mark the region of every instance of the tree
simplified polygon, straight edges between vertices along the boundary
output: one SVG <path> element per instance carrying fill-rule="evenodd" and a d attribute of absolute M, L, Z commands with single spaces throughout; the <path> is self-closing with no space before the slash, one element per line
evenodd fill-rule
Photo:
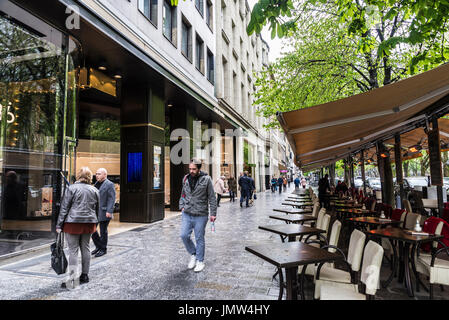
<path fill-rule="evenodd" d="M 323 3 L 304 0 L 298 3 L 294 10 L 296 27 L 288 30 L 288 36 L 293 50 L 262 71 L 256 81 L 255 103 L 259 105 L 258 114 L 271 119 L 267 127 L 277 127 L 278 123 L 274 117 L 277 111 L 289 111 L 324 103 L 374 89 L 398 80 L 407 76 L 407 62 L 410 56 L 414 56 L 420 53 L 421 49 L 417 46 L 400 46 L 392 51 L 386 51 L 384 43 L 398 36 L 403 36 L 407 30 L 405 26 L 403 17 L 391 22 L 386 18 L 387 12 L 370 13 L 370 28 L 357 30 L 352 28 L 354 34 L 348 37 L 348 28 L 346 23 L 341 23 L 341 17 L 339 13 L 339 7 L 329 2 Z"/>
<path fill-rule="evenodd" d="M 421 69 L 426 70 L 434 67 L 447 60 L 449 54 L 445 33 L 448 29 L 447 22 L 449 10 L 449 1 L 445 0 L 436 1 L 432 0 L 371 0 L 367 1 L 351 0 L 306 0 L 311 5 L 321 5 L 325 8 L 336 6 L 335 14 L 340 18 L 340 22 L 344 23 L 348 35 L 357 37 L 366 34 L 360 41 L 360 47 L 365 54 L 371 52 L 372 31 L 382 31 L 385 26 L 393 26 L 392 33 L 396 27 L 405 26 L 408 32 L 401 34 L 393 34 L 387 38 L 382 38 L 378 50 L 379 58 L 387 57 L 403 45 L 420 46 L 420 53 L 416 55 L 409 55 L 408 60 L 409 73 L 413 74 Z M 260 0 L 254 6 L 247 29 L 248 34 L 255 32 L 259 33 L 264 25 L 270 24 L 272 39 L 276 36 L 281 37 L 296 29 L 300 15 L 294 14 L 294 3 L 290 0 Z M 373 22 L 378 22 L 373 29 Z"/>

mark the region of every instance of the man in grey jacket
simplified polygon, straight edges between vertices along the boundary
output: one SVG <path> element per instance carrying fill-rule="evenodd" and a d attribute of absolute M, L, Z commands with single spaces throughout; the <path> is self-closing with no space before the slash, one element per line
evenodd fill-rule
<path fill-rule="evenodd" d="M 99 190 L 100 198 L 100 208 L 99 213 L 98 220 L 100 227 L 100 236 L 97 231 L 92 234 L 92 239 L 96 247 L 96 249 L 92 251 L 92 255 L 95 255 L 95 257 L 101 257 L 107 253 L 108 231 L 108 226 L 110 221 L 113 217 L 113 213 L 115 202 L 115 188 L 114 183 L 107 179 L 107 170 L 103 168 L 99 168 L 96 172 L 96 182 L 94 186 Z"/>
<path fill-rule="evenodd" d="M 205 242 L 204 236 L 210 208 L 210 219 L 212 223 L 216 220 L 217 206 L 212 180 L 210 176 L 201 171 L 201 162 L 196 160 L 192 160 L 189 165 L 189 174 L 183 178 L 183 186 L 181 196 L 179 203 L 179 207 L 182 213 L 181 237 L 186 248 L 191 257 L 188 266 L 189 269 L 195 268 L 194 271 L 199 272 L 203 270 L 205 266 L 204 262 Z M 195 235 L 196 247 L 190 237 L 193 229 Z"/>

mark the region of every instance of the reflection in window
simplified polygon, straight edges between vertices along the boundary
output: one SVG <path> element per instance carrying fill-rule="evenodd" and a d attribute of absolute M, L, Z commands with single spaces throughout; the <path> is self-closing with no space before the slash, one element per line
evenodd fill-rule
<path fill-rule="evenodd" d="M 170 2 L 166 1 L 164 1 L 163 12 L 163 33 L 166 38 L 175 45 L 177 44 L 177 27 L 176 20 L 177 22 L 176 13 L 176 7 L 172 6 L 171 6 Z"/>
<path fill-rule="evenodd" d="M 0 214 L 3 218 L 0 230 L 51 231 L 51 217 L 55 212 L 55 204 L 60 198 L 59 172 L 63 169 L 62 147 L 64 134 L 70 136 L 74 133 L 74 105 L 76 100 L 75 91 L 76 76 L 74 56 L 78 48 L 70 38 L 68 48 L 63 50 L 63 44 L 68 38 L 60 32 L 34 17 L 22 9 L 9 2 L 3 8 L 7 14 L 0 17 L 0 116 L 1 124 L 0 147 L 0 166 L 2 177 Z M 64 102 L 66 98 L 66 113 L 68 121 L 64 133 Z M 34 21 L 32 27 L 25 24 L 29 21 Z M 8 20 L 11 15 L 15 20 Z M 37 224 L 34 220 L 42 221 Z M 14 21 L 21 21 L 20 25 Z"/>
<path fill-rule="evenodd" d="M 153 24 L 157 26 L 157 0 L 138 0 L 138 7 L 139 11 L 147 17 Z"/>

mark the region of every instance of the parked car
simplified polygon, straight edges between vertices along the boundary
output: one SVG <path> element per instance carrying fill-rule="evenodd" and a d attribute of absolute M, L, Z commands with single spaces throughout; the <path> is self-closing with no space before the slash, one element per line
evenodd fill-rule
<path fill-rule="evenodd" d="M 374 191 L 380 191 L 381 189 L 381 185 L 380 178 L 369 178 L 367 179 L 368 187 L 370 188 Z"/>
<path fill-rule="evenodd" d="M 354 183 L 356 188 L 364 187 L 363 186 L 363 180 L 360 178 L 358 177 L 354 179 Z"/>
<path fill-rule="evenodd" d="M 414 188 L 418 186 L 422 187 L 426 187 L 429 185 L 428 182 L 428 178 L 423 176 L 417 176 L 413 177 L 408 177 L 404 178 L 404 181 L 407 181 L 408 185 L 411 187 L 409 188 Z"/>

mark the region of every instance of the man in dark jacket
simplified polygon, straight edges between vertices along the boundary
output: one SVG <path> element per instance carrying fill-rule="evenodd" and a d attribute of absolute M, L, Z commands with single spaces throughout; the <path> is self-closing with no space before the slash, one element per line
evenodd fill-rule
<path fill-rule="evenodd" d="M 325 208 L 328 208 L 328 198 L 325 197 L 327 191 L 330 191 L 330 184 L 328 178 L 328 174 L 326 174 L 324 178 L 320 179 L 318 185 L 318 193 L 319 197 L 320 205 L 324 205 Z"/>
<path fill-rule="evenodd" d="M 250 206 L 249 205 L 249 201 L 250 193 L 252 188 L 252 184 L 247 172 L 246 170 L 241 178 L 240 176 L 238 183 L 240 187 L 241 193 L 240 203 L 240 207 L 243 207 L 242 202 L 243 204 L 244 198 L 246 202 L 246 207 Z"/>
<path fill-rule="evenodd" d="M 116 195 L 115 191 L 115 187 L 113 182 L 107 179 L 107 170 L 103 168 L 99 168 L 96 172 L 96 182 L 94 186 L 99 190 L 100 198 L 100 208 L 99 213 L 98 220 L 100 227 L 100 236 L 97 231 L 92 234 L 92 239 L 96 247 L 96 249 L 92 251 L 92 255 L 95 255 L 95 257 L 101 257 L 107 253 L 108 233 L 107 229 L 110 221 L 113 217 L 113 213 L 115 202 Z"/>
<path fill-rule="evenodd" d="M 249 198 L 251 202 L 253 198 L 253 193 L 254 193 L 256 189 L 255 186 L 255 181 L 252 177 L 251 174 L 248 174 L 248 178 L 249 178 L 251 182 L 250 194 Z"/>
<path fill-rule="evenodd" d="M 188 252 L 191 256 L 188 266 L 189 269 L 195 268 L 194 271 L 199 272 L 203 270 L 205 266 L 204 262 L 205 244 L 205 230 L 210 210 L 210 222 L 216 221 L 217 205 L 215 194 L 211 177 L 206 173 L 201 171 L 201 162 L 197 160 L 191 160 L 189 167 L 189 174 L 183 178 L 183 186 L 180 200 L 179 201 L 179 208 L 182 212 L 181 238 Z M 195 234 L 196 247 L 190 237 L 193 230 Z"/>
<path fill-rule="evenodd" d="M 282 193 L 283 183 L 284 180 L 283 179 L 281 175 L 278 179 L 278 183 L 279 191 L 280 195 Z"/>

